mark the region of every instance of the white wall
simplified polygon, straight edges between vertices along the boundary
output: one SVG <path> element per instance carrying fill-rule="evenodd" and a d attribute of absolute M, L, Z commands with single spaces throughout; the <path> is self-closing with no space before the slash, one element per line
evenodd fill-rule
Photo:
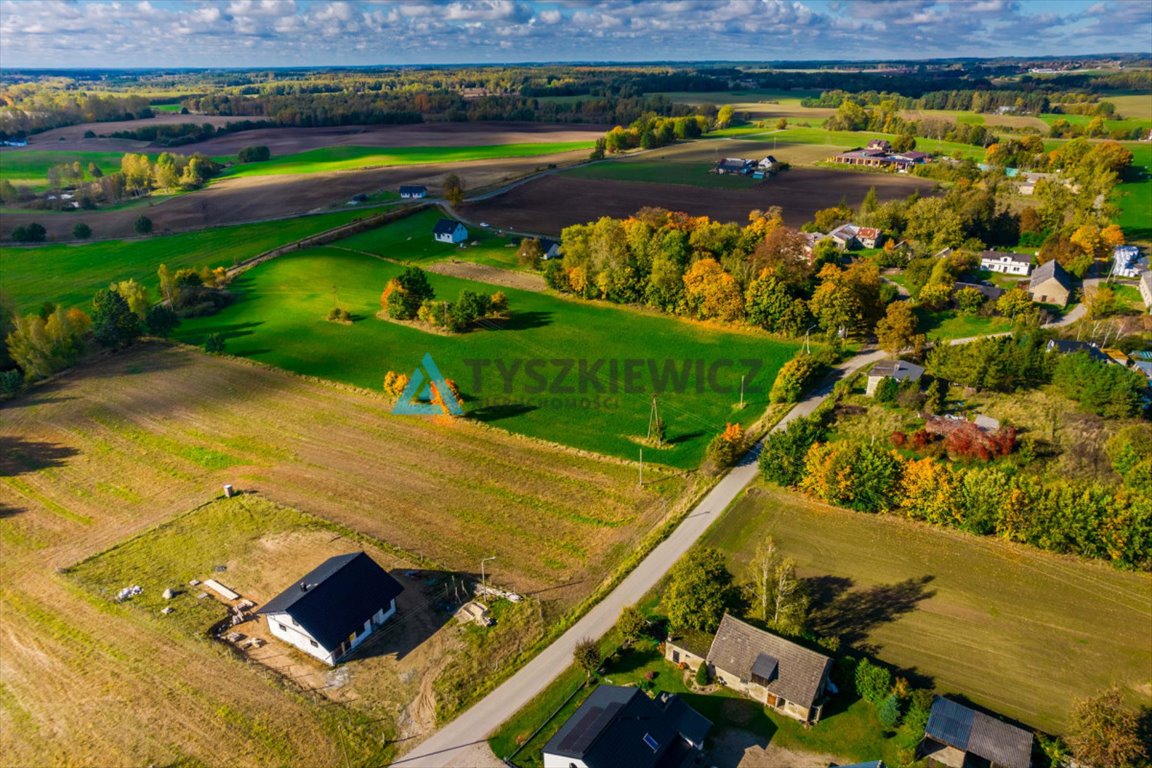
<path fill-rule="evenodd" d="M 571 758 L 553 755 L 546 752 L 543 754 L 544 760 L 544 768 L 570 768 L 570 766 L 575 766 L 575 768 L 588 768 L 583 761 Z"/>
<path fill-rule="evenodd" d="M 295 623 L 286 612 L 266 615 L 267 621 L 271 634 L 304 652 L 326 663 L 334 666 L 337 660 L 334 656 L 336 649 L 327 649 L 322 646 L 302 627 Z M 365 641 L 375 630 L 396 614 L 396 603 L 394 598 L 387 608 L 382 608 L 368 620 L 356 635 L 351 644 L 349 650 L 357 647 Z"/>

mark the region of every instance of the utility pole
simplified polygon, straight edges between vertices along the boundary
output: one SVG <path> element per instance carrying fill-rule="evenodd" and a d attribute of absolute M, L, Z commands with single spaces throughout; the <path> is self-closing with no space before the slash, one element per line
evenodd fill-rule
<path fill-rule="evenodd" d="M 643 483 L 643 450 L 641 447 L 639 450 L 639 485 L 642 489 Z"/>
<path fill-rule="evenodd" d="M 497 559 L 497 556 L 494 555 L 483 559 L 480 561 L 482 576 L 482 585 L 486 590 L 486 577 L 485 562 Z"/>
<path fill-rule="evenodd" d="M 740 397 L 739 408 L 742 409 L 744 408 L 744 394 L 745 378 L 745 374 L 742 374 L 741 376 Z"/>
<path fill-rule="evenodd" d="M 652 395 L 650 414 L 646 439 L 651 442 L 655 433 L 657 448 L 662 444 L 662 437 L 659 433 L 658 427 L 660 422 L 656 394 Z"/>

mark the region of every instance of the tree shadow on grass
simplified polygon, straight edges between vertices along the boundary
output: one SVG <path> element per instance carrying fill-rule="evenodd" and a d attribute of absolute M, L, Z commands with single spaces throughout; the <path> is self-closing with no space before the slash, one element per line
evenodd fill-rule
<path fill-rule="evenodd" d="M 703 436 L 706 432 L 697 430 L 699 431 L 688 432 L 682 433 L 666 439 L 664 444 L 671 445 L 675 445 L 689 441 L 697 438 Z"/>
<path fill-rule="evenodd" d="M 538 409 L 538 406 L 520 403 L 509 403 L 486 406 L 468 410 L 467 416 L 472 419 L 486 423 L 523 415 Z"/>
<path fill-rule="evenodd" d="M 254 329 L 264 324 L 264 321 L 256 321 L 252 322 L 230 323 L 221 323 L 199 327 L 195 334 L 185 337 L 190 343 L 201 344 L 212 334 L 220 334 L 226 341 L 252 335 L 254 333 Z"/>
<path fill-rule="evenodd" d="M 62 466 L 66 460 L 78 454 L 77 450 L 71 447 L 47 442 L 26 440 L 13 436 L 1 436 L 0 441 L 0 477 L 12 477 L 45 469 Z"/>
<path fill-rule="evenodd" d="M 486 321 L 485 326 L 498 330 L 518 331 L 543 327 L 552 324 L 553 313 L 544 311 L 530 311 L 522 312 L 512 311 L 507 319 L 503 319 Z"/>
<path fill-rule="evenodd" d="M 851 589 L 854 583 L 851 579 L 832 576 L 823 576 L 803 580 L 812 598 L 811 628 L 820 636 L 839 636 L 842 642 L 855 645 L 864 641 L 873 629 L 881 624 L 889 623 L 914 610 L 920 602 L 935 595 L 935 591 L 926 587 L 935 577 L 928 575 L 888 585 L 879 585 L 863 589 Z"/>

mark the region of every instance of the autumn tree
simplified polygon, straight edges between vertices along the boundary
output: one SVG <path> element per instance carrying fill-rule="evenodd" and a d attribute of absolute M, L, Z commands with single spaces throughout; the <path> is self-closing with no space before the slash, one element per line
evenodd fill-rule
<path fill-rule="evenodd" d="M 597 643 L 592 638 L 585 638 L 577 643 L 573 653 L 573 659 L 577 666 L 584 671 L 589 678 L 601 667 L 602 659 Z"/>
<path fill-rule="evenodd" d="M 767 536 L 759 542 L 748 566 L 747 574 L 748 580 L 747 585 L 753 617 L 766 621 L 770 618 L 775 601 L 774 587 L 776 578 L 776 570 L 781 558 L 773 537 Z"/>
<path fill-rule="evenodd" d="M 1071 723 L 1066 738 L 1076 760 L 1096 768 L 1127 768 L 1148 759 L 1147 746 L 1142 740 L 1137 712 L 1125 703 L 1119 687 L 1114 686 L 1099 694 L 1078 700 L 1074 706 Z"/>
<path fill-rule="evenodd" d="M 410 320 L 416 317 L 422 304 L 434 298 L 435 294 L 425 272 L 417 267 L 408 267 L 399 275 L 389 281 L 382 295 L 382 304 L 389 317 L 395 319 Z"/>
<path fill-rule="evenodd" d="M 742 318 L 744 310 L 744 301 L 738 285 L 733 277 L 724 270 L 716 260 L 709 258 L 697 260 L 688 270 L 683 277 L 685 299 L 693 315 L 700 319 L 716 319 L 732 322 Z"/>
<path fill-rule="evenodd" d="M 448 174 L 444 179 L 442 186 L 442 195 L 448 201 L 449 205 L 454 207 L 460 205 L 464 199 L 464 187 L 460 178 L 455 174 Z"/>
<path fill-rule="evenodd" d="M 916 328 L 917 320 L 909 301 L 897 301 L 888 305 L 886 315 L 876 324 L 876 333 L 879 345 L 882 349 L 895 355 L 913 343 Z"/>
<path fill-rule="evenodd" d="M 1022 287 L 1017 287 L 1003 293 L 996 302 L 996 309 L 999 314 L 1010 319 L 1016 319 L 1033 312 L 1035 307 L 1030 294 Z"/>
<path fill-rule="evenodd" d="M 723 432 L 719 434 L 709 443 L 706 454 L 709 463 L 715 470 L 721 470 L 733 466 L 745 449 L 746 436 L 742 427 L 737 423 L 729 423 Z"/>
<path fill-rule="evenodd" d="M 123 348 L 133 343 L 139 336 L 142 330 L 139 316 L 133 312 L 127 300 L 115 290 L 102 290 L 97 292 L 93 299 L 93 309 L 92 318 L 94 339 L 103 346 L 115 349 Z"/>
<path fill-rule="evenodd" d="M 386 395 L 390 400 L 395 401 L 399 400 L 409 382 L 409 375 L 393 371 L 388 371 L 385 375 L 383 383 L 383 389 Z"/>
<path fill-rule="evenodd" d="M 517 261 L 520 266 L 537 270 L 541 269 L 543 254 L 539 239 L 535 238 L 524 238 L 521 242 L 517 252 Z"/>
<path fill-rule="evenodd" d="M 84 337 L 91 325 L 91 319 L 79 309 L 66 310 L 61 307 L 55 307 L 44 315 L 34 314 L 13 318 L 13 327 L 5 339 L 9 356 L 23 372 L 26 379 L 32 380 L 46 377 L 69 367 L 78 360 L 84 349 Z"/>
<path fill-rule="evenodd" d="M 733 578 L 720 551 L 708 547 L 692 549 L 672 568 L 663 601 L 671 624 L 675 629 L 714 632 L 734 598 L 732 583 Z"/>
<path fill-rule="evenodd" d="M 647 618 L 637 605 L 624 607 L 621 613 L 617 625 L 623 644 L 627 647 L 632 645 L 647 633 L 649 625 Z"/>

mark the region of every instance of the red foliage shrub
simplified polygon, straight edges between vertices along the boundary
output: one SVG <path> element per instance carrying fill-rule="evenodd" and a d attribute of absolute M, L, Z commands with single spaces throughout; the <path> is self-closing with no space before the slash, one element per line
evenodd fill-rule
<path fill-rule="evenodd" d="M 890 441 L 894 447 L 899 448 L 903 447 L 907 441 L 907 435 L 902 431 L 897 430 L 892 433 L 890 437 Z"/>

